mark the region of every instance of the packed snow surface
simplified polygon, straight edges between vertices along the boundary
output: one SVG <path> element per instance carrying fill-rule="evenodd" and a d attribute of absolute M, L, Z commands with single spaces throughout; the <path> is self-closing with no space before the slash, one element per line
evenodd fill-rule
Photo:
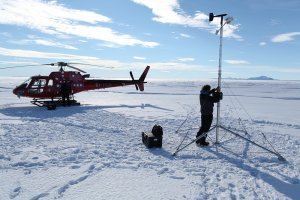
<path fill-rule="evenodd" d="M 284 157 L 287 161 L 280 161 L 276 155 L 269 153 L 234 135 L 221 129 L 219 135 L 220 144 L 215 144 L 216 131 L 209 132 L 210 147 L 197 147 L 194 143 L 172 156 L 178 146 L 183 146 L 193 140 L 200 125 L 199 91 L 202 85 L 208 83 L 216 86 L 216 80 L 182 82 L 178 81 L 149 81 L 145 86 L 145 92 L 139 92 L 132 86 L 85 92 L 74 95 L 82 106 L 60 107 L 52 111 L 32 105 L 27 97 L 19 99 L 12 94 L 12 89 L 24 80 L 16 78 L 0 78 L 0 199 L 29 199 L 33 200 L 44 199 L 130 199 L 169 199 L 299 199 L 300 193 L 300 82 L 296 81 L 225 81 L 222 85 L 224 97 L 221 103 L 221 125 L 273 151 L 274 150 Z M 150 130 L 154 124 L 162 125 L 164 132 L 162 148 L 147 149 L 142 142 L 141 132 Z"/>

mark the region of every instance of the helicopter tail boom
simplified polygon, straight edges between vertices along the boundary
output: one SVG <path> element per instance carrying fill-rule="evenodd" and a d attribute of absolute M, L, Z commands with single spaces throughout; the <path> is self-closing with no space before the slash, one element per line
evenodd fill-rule
<path fill-rule="evenodd" d="M 144 91 L 144 87 L 145 79 L 150 68 L 150 66 L 147 66 L 142 74 L 138 80 L 135 80 L 132 74 L 132 72 L 130 72 L 130 77 L 131 75 L 132 80 L 116 80 L 90 79 L 85 79 L 84 84 L 85 86 L 83 90 L 89 90 L 102 89 L 114 87 L 124 86 L 131 85 L 135 85 L 137 90 Z"/>

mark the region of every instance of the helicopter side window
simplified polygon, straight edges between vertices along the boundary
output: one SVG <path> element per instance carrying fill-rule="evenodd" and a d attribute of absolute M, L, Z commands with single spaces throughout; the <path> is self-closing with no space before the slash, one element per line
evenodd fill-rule
<path fill-rule="evenodd" d="M 32 85 L 32 88 L 40 88 L 45 87 L 46 81 L 46 79 L 37 79 L 37 81 L 36 79 Z"/>
<path fill-rule="evenodd" d="M 31 86 L 31 90 L 30 88 L 29 93 L 36 94 L 42 93 L 46 84 L 46 79 L 36 79 Z"/>
<path fill-rule="evenodd" d="M 48 86 L 51 86 L 52 88 L 53 84 L 53 80 L 51 78 L 48 82 Z"/>

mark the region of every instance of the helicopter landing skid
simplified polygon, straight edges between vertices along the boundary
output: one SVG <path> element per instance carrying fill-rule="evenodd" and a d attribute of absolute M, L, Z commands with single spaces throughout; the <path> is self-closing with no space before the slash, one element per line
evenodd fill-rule
<path fill-rule="evenodd" d="M 39 107 L 47 107 L 48 110 L 54 110 L 57 108 L 55 107 L 64 106 L 76 106 L 80 105 L 80 103 L 73 99 L 68 102 L 64 102 L 66 103 L 64 105 L 63 102 L 61 98 L 59 98 L 55 100 L 33 99 L 31 102 L 31 103 Z"/>

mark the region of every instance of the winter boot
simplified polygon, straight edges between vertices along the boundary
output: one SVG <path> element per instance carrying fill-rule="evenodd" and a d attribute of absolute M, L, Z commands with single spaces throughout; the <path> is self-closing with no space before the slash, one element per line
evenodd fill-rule
<path fill-rule="evenodd" d="M 199 145 L 202 146 L 208 146 L 209 144 L 209 142 L 203 141 L 199 142 Z"/>

